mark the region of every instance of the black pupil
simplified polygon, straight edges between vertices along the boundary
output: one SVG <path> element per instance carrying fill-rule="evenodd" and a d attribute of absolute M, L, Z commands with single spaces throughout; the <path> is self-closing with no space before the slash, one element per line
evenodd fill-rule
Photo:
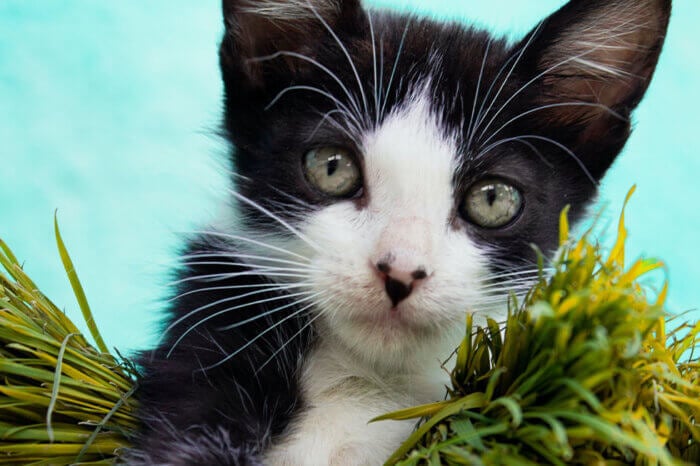
<path fill-rule="evenodd" d="M 327 176 L 331 176 L 335 173 L 338 168 L 339 164 L 338 157 L 336 156 L 332 158 L 329 158 L 327 168 Z"/>
<path fill-rule="evenodd" d="M 494 187 L 490 187 L 486 192 L 486 198 L 489 205 L 489 206 L 493 206 L 497 199 L 497 195 L 496 190 Z"/>

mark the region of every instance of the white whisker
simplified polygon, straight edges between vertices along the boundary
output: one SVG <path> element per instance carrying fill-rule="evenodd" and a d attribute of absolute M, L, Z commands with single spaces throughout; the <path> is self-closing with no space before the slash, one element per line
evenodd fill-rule
<path fill-rule="evenodd" d="M 527 82 L 512 94 L 491 118 L 486 126 L 482 131 L 482 134 L 485 133 L 498 116 L 518 95 L 526 90 L 530 86 L 544 76 L 545 76 L 558 68 L 568 63 L 577 61 L 583 57 L 592 53 L 598 49 L 594 48 L 577 55 L 570 57 L 555 64 L 549 67 L 537 75 Z M 489 112 L 484 116 L 486 117 Z"/>
<path fill-rule="evenodd" d="M 325 293 L 323 292 L 318 292 L 307 297 L 299 300 L 297 300 L 292 302 L 265 312 L 254 316 L 248 319 L 223 327 L 217 328 L 218 331 L 226 331 L 234 329 L 244 325 L 269 316 L 276 313 L 289 308 L 308 301 L 313 300 Z"/>
<path fill-rule="evenodd" d="M 222 232 L 212 231 L 195 231 L 192 233 L 206 236 L 215 237 L 223 239 L 243 241 L 252 244 L 296 257 L 310 263 L 310 259 L 302 255 L 267 243 L 242 236 Z"/>
<path fill-rule="evenodd" d="M 262 332 L 232 353 L 227 356 L 223 359 L 215 364 L 201 369 L 203 371 L 211 370 L 224 364 L 239 354 L 265 335 L 274 330 L 288 320 L 296 317 L 306 310 L 314 306 L 316 303 L 312 303 L 296 311 Z"/>
<path fill-rule="evenodd" d="M 373 92 L 375 112 L 375 127 L 379 128 L 379 106 L 378 85 L 377 58 L 375 36 L 374 28 L 372 18 L 371 10 L 367 10 L 367 14 L 368 18 L 372 47 L 373 61 L 373 77 L 374 81 Z"/>
<path fill-rule="evenodd" d="M 384 99 L 381 110 L 381 116 L 384 116 L 385 112 L 386 105 L 388 101 L 391 88 L 395 75 L 399 60 L 401 56 L 410 24 L 410 19 L 408 19 L 403 32 L 402 38 L 399 45 L 395 59 L 390 77 L 388 82 L 386 91 Z"/>
<path fill-rule="evenodd" d="M 588 169 L 579 157 L 570 149 L 557 141 L 547 137 L 536 135 L 518 135 L 520 136 L 500 140 L 493 143 L 487 148 L 482 150 L 474 159 L 478 159 L 496 147 L 509 142 L 517 141 L 521 139 L 532 139 L 539 140 L 553 144 L 571 156 L 591 182 L 596 186 L 598 185 L 598 181 L 594 178 Z"/>
<path fill-rule="evenodd" d="M 300 282 L 302 283 L 298 283 L 286 284 L 280 287 L 277 283 L 268 283 L 244 285 L 222 286 L 199 288 L 180 294 L 166 301 L 167 302 L 173 302 L 194 294 L 205 292 L 218 291 L 238 290 L 245 289 L 265 289 L 268 291 L 273 291 L 278 289 L 285 290 L 298 288 L 309 287 L 309 283 Z"/>
<path fill-rule="evenodd" d="M 311 271 L 318 271 L 319 269 L 308 267 L 300 268 L 284 267 L 270 266 L 245 262 L 221 261 L 185 261 L 181 264 L 188 266 L 221 266 L 242 267 L 254 272 L 259 272 L 263 274 L 267 272 L 294 272 L 305 273 Z"/>
<path fill-rule="evenodd" d="M 300 296 L 307 296 L 311 293 L 309 291 L 283 295 L 234 306 L 224 309 L 208 315 L 186 329 L 176 340 L 171 346 L 166 355 L 169 358 L 174 350 L 187 335 L 200 326 L 213 319 L 227 313 L 244 308 Z M 222 299 L 217 301 L 200 307 L 179 318 L 175 321 L 166 329 L 166 333 L 178 324 L 195 314 L 213 306 L 244 297 L 244 295 Z M 267 293 L 267 290 L 262 291 Z M 308 300 L 309 298 L 304 299 Z"/>
<path fill-rule="evenodd" d="M 478 130 L 481 125 L 490 112 L 512 74 L 527 50 L 537 35 L 543 23 L 540 22 L 519 52 L 508 73 L 502 81 L 500 86 L 497 92 L 491 100 L 491 102 L 481 118 L 479 118 L 474 129 L 474 131 Z M 491 122 L 488 123 L 487 128 L 489 127 Z M 495 84 L 497 78 L 494 81 Z M 471 138 L 470 140 L 470 146 L 471 144 Z"/>
<path fill-rule="evenodd" d="M 281 56 L 286 56 L 296 58 L 312 64 L 318 68 L 334 80 L 341 88 L 359 116 L 360 111 L 361 111 L 354 96 L 353 95 L 338 76 L 328 68 L 316 60 L 303 54 L 291 51 L 279 51 L 274 54 L 253 59 L 253 61 L 265 61 L 275 59 Z"/>
<path fill-rule="evenodd" d="M 286 342 L 279 347 L 256 371 L 256 375 L 281 352 L 286 348 L 289 343 L 299 336 L 311 326 L 323 314 L 319 313 L 308 321 L 301 329 L 288 338 Z M 318 307 L 320 308 L 327 303 L 330 299 L 326 299 L 326 300 L 320 303 Z"/>
<path fill-rule="evenodd" d="M 321 15 L 317 11 L 310 1 L 307 1 L 308 6 L 316 17 L 333 38 L 347 59 L 356 79 L 357 83 L 363 103 L 365 115 L 368 115 L 368 105 L 364 88 L 357 69 L 347 49 L 335 32 Z"/>
<path fill-rule="evenodd" d="M 297 265 L 297 266 L 309 268 L 309 264 L 289 260 L 279 259 L 278 258 L 246 254 L 240 254 L 235 252 L 231 252 L 221 251 L 223 252 L 209 253 L 203 253 L 187 254 L 180 257 L 180 259 L 184 260 L 206 258 L 214 258 L 249 259 L 266 261 L 267 262 L 280 263 L 290 265 Z"/>
<path fill-rule="evenodd" d="M 292 278 L 309 278 L 310 274 L 292 273 L 262 272 L 263 271 L 245 271 L 243 272 L 222 273 L 212 274 L 207 274 L 191 276 L 168 283 L 166 286 L 170 287 L 175 286 L 189 282 L 194 281 L 212 282 L 247 276 L 261 276 L 265 277 Z"/>
<path fill-rule="evenodd" d="M 285 95 L 290 92 L 298 90 L 313 92 L 321 95 L 332 101 L 336 106 L 336 107 L 345 111 L 347 115 L 352 116 L 352 111 L 343 103 L 339 99 L 329 92 L 309 85 L 292 85 L 281 90 L 271 101 L 265 108 L 266 111 L 272 107 Z"/>
<path fill-rule="evenodd" d="M 477 81 L 477 85 L 475 90 L 471 113 L 467 130 L 467 136 L 468 140 L 467 147 L 471 146 L 471 137 L 473 130 L 474 119 L 475 115 L 477 102 L 479 98 L 480 89 L 484 71 L 486 63 L 492 43 L 490 39 L 486 46 L 485 52 L 482 61 L 479 76 Z"/>

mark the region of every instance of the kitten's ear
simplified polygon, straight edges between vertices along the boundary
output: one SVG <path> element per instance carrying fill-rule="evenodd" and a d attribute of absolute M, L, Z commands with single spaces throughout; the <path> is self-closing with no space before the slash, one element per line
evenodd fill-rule
<path fill-rule="evenodd" d="M 571 0 L 538 26 L 521 44 L 525 51 L 522 61 L 529 70 L 525 79 L 537 77 L 538 84 L 536 101 L 540 105 L 551 106 L 540 115 L 547 123 L 555 126 L 580 125 L 577 144 L 584 144 L 610 136 L 611 127 L 618 125 L 621 133 L 615 137 L 622 137 L 620 118 L 627 119 L 644 95 L 657 63 L 668 25 L 671 9 L 671 0 Z M 599 162 L 603 172 L 613 160 Z M 567 105 L 574 102 L 579 105 Z"/>
<path fill-rule="evenodd" d="M 247 78 L 253 86 L 263 85 L 267 69 L 273 75 L 284 72 L 296 72 L 305 67 L 310 66 L 308 61 L 282 54 L 273 60 L 269 57 L 279 52 L 293 52 L 313 58 L 322 38 L 329 34 L 329 29 L 333 30 L 352 29 L 357 22 L 361 11 L 360 0 L 223 0 L 223 9 L 226 32 L 221 45 L 220 57 L 223 72 L 231 71 L 236 73 L 238 78 Z"/>

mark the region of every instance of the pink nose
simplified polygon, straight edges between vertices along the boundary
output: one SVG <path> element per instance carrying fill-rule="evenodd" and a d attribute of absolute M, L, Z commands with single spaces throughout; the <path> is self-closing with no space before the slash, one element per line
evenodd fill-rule
<path fill-rule="evenodd" d="M 432 250 L 432 244 L 431 225 L 424 219 L 416 217 L 393 218 L 379 236 L 374 252 L 370 260 L 385 283 L 385 289 L 394 307 L 407 298 L 418 284 L 428 278 L 430 273 L 428 268 Z"/>
<path fill-rule="evenodd" d="M 428 275 L 424 267 L 420 266 L 412 270 L 402 268 L 392 267 L 388 261 L 382 261 L 376 264 L 377 269 L 380 273 L 385 282 L 385 289 L 394 307 L 409 296 L 418 282 L 426 279 Z"/>

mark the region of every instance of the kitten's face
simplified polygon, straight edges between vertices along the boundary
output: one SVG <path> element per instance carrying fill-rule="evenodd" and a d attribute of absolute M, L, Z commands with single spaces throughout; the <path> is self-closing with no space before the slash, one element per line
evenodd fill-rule
<path fill-rule="evenodd" d="M 629 129 L 628 116 L 642 96 L 655 65 L 668 19 L 671 2 L 662 0 L 572 1 L 513 48 L 469 28 L 383 14 L 367 15 L 355 1 L 224 1 L 229 30 L 220 52 L 226 91 L 227 131 L 236 147 L 237 196 L 245 219 L 239 229 L 259 243 L 246 242 L 257 255 L 271 256 L 268 273 L 273 280 L 294 283 L 301 309 L 309 313 L 321 335 L 370 360 L 398 366 L 411 353 L 443 341 L 450 350 L 462 330 L 466 311 L 498 319 L 504 318 L 508 292 L 525 289 L 536 272 L 533 244 L 548 253 L 555 247 L 559 212 L 568 203 L 577 218 L 595 191 L 595 185 L 625 143 Z"/>

